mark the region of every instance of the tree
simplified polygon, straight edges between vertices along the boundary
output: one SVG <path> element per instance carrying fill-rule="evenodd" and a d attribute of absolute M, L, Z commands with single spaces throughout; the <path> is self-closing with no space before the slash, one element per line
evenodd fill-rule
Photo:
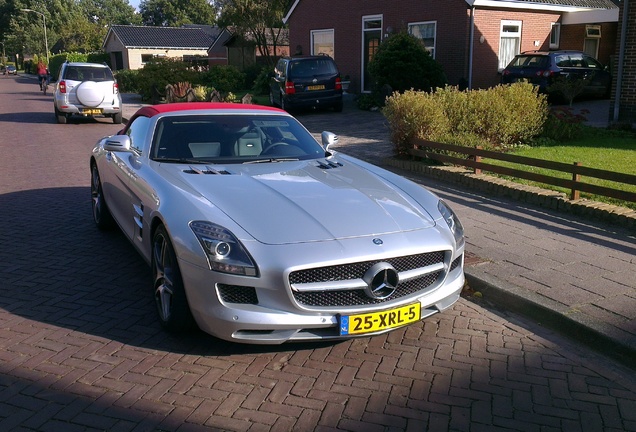
<path fill-rule="evenodd" d="M 266 59 L 268 66 L 273 66 L 275 59 L 276 48 L 280 43 L 283 26 L 282 20 L 288 4 L 288 0 L 226 0 L 222 2 L 221 14 L 219 20 L 219 25 L 232 28 L 234 34 L 239 36 L 248 41 L 254 42 L 262 58 Z"/>
<path fill-rule="evenodd" d="M 83 14 L 89 21 L 102 27 L 106 27 L 112 25 L 128 25 L 141 24 L 141 15 L 136 13 L 134 7 L 129 4 L 127 0 L 79 0 L 79 6 Z"/>
<path fill-rule="evenodd" d="M 207 0 L 142 0 L 139 6 L 142 21 L 144 25 L 153 26 L 181 26 L 185 24 L 204 24 L 213 25 L 216 20 L 216 10 Z"/>
<path fill-rule="evenodd" d="M 389 85 L 393 91 L 403 92 L 410 89 L 428 91 L 439 87 L 443 87 L 446 83 L 446 78 L 442 68 L 430 55 L 419 39 L 404 31 L 392 35 L 379 45 L 378 50 L 369 64 L 369 72 L 374 80 L 376 90 L 382 89 L 385 85 Z"/>
<path fill-rule="evenodd" d="M 41 15 L 22 11 L 22 9 L 31 9 L 43 14 L 46 19 L 47 40 L 50 52 L 77 50 L 87 52 L 99 50 L 110 24 L 141 24 L 141 18 L 127 0 L 0 0 L 0 40 L 5 42 L 7 52 L 21 54 L 44 54 L 44 29 Z"/>

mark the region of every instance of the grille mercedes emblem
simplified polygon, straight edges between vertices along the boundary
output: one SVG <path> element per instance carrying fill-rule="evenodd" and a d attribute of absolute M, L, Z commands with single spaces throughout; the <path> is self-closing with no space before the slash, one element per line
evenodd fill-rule
<path fill-rule="evenodd" d="M 315 77 L 312 81 L 313 84 L 316 84 L 318 81 Z"/>
<path fill-rule="evenodd" d="M 369 298 L 381 300 L 387 298 L 393 294 L 397 288 L 399 280 L 399 276 L 398 273 L 393 266 L 385 262 L 381 262 L 374 265 L 364 274 L 363 279 L 367 285 L 365 292 Z"/>

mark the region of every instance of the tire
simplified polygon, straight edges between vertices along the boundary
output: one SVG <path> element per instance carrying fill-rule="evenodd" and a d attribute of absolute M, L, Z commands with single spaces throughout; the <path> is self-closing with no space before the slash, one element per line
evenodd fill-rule
<path fill-rule="evenodd" d="M 113 227 L 114 223 L 114 220 L 106 203 L 103 193 L 101 181 L 97 167 L 93 164 L 91 168 L 91 200 L 93 219 L 98 229 L 105 231 Z"/>
<path fill-rule="evenodd" d="M 166 230 L 164 226 L 159 226 L 156 230 L 152 240 L 152 260 L 153 294 L 161 326 L 167 331 L 173 333 L 181 333 L 189 331 L 195 328 L 195 322 L 189 307 L 176 255 Z"/>
<path fill-rule="evenodd" d="M 335 112 L 342 112 L 343 110 L 343 103 L 341 100 L 339 103 L 335 104 L 333 108 Z"/>
<path fill-rule="evenodd" d="M 116 124 L 121 124 L 123 120 L 123 116 L 122 112 L 117 112 L 119 113 L 113 114 L 112 119 L 113 117 L 113 123 Z"/>
<path fill-rule="evenodd" d="M 61 113 L 57 108 L 55 108 L 55 112 L 56 120 L 58 124 L 66 124 L 68 119 L 68 118 L 65 113 Z"/>

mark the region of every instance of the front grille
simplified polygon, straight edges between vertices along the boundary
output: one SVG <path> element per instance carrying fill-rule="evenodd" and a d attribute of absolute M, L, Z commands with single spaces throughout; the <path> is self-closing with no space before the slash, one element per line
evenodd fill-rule
<path fill-rule="evenodd" d="M 222 284 L 218 284 L 217 288 L 222 301 L 229 303 L 248 304 L 258 304 L 258 300 L 255 288 L 251 287 L 239 286 Z"/>
<path fill-rule="evenodd" d="M 422 294 L 428 290 L 433 289 L 437 280 L 444 277 L 444 270 L 437 270 L 418 277 L 404 281 L 400 281 L 396 290 L 389 298 L 383 299 L 371 298 L 365 294 L 365 289 L 301 291 L 292 290 L 293 296 L 299 304 L 310 307 L 341 307 L 360 306 L 390 302 L 416 293 Z M 444 263 L 445 251 L 434 252 L 393 258 L 338 265 L 295 271 L 290 274 L 289 281 L 292 285 L 299 285 L 313 283 L 345 281 L 357 279 L 361 279 L 368 269 L 380 262 L 390 263 L 399 273 L 423 268 L 433 265 Z"/>
<path fill-rule="evenodd" d="M 418 292 L 423 293 L 437 281 L 442 272 L 434 272 L 423 277 L 399 283 L 395 293 L 388 298 L 384 299 L 373 299 L 367 296 L 363 290 L 341 290 L 314 292 L 294 292 L 294 298 L 301 304 L 306 306 L 325 307 L 338 307 L 359 306 L 375 304 L 379 304 L 398 299 Z"/>
<path fill-rule="evenodd" d="M 297 284 L 346 280 L 361 278 L 364 273 L 371 267 L 377 263 L 382 262 L 386 262 L 390 264 L 399 272 L 416 269 L 443 262 L 445 253 L 442 251 L 392 258 L 384 260 L 378 260 L 338 265 L 303 270 L 292 272 L 289 277 L 290 284 Z"/>

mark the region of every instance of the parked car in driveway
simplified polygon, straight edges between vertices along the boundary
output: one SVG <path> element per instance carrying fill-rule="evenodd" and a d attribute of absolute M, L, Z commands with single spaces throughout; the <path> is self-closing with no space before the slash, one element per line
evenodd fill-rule
<path fill-rule="evenodd" d="M 334 151 L 330 146 L 338 140 L 333 133 L 323 132 L 321 145 L 291 114 L 276 108 L 251 105 L 196 102 L 142 107 L 118 134 L 98 140 L 90 158 L 93 219 L 99 229 L 109 229 L 115 222 L 152 269 L 151 289 L 161 325 L 169 331 L 186 331 L 195 325 L 220 339 L 246 343 L 277 344 L 289 341 L 335 340 L 383 333 L 418 321 L 447 308 L 457 301 L 464 283 L 464 237 L 461 222 L 445 202 L 421 186 L 375 166 Z"/>
<path fill-rule="evenodd" d="M 117 83 L 110 68 L 105 64 L 77 62 L 66 62 L 61 66 L 54 93 L 54 110 L 57 123 L 65 124 L 73 116 L 100 116 L 111 117 L 115 124 L 122 124 L 122 102 Z"/>
<path fill-rule="evenodd" d="M 561 50 L 557 51 L 531 51 L 516 55 L 506 68 L 502 71 L 501 80 L 503 84 L 512 83 L 523 79 L 538 86 L 541 92 L 548 93 L 550 87 L 558 78 L 563 77 L 574 79 L 585 79 L 589 80 L 584 90 L 583 94 L 605 97 L 609 97 L 612 79 L 609 70 L 594 58 L 580 51 Z"/>
<path fill-rule="evenodd" d="M 310 56 L 282 57 L 277 63 L 270 80 L 270 103 L 285 110 L 291 110 L 299 108 L 332 108 L 336 111 L 342 111 L 343 105 L 342 95 L 343 91 L 339 70 L 334 60 L 326 55 Z"/>

